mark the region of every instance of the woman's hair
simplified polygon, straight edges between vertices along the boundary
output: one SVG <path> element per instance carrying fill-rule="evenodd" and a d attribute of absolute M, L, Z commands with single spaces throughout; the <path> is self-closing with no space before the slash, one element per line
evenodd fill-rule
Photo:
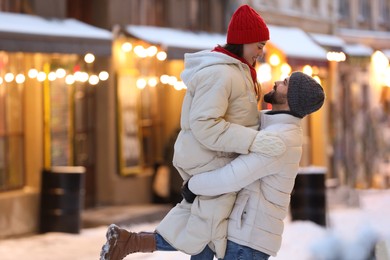
<path fill-rule="evenodd" d="M 225 44 L 223 47 L 223 48 L 232 53 L 238 56 L 239 57 L 243 57 L 243 44 Z"/>

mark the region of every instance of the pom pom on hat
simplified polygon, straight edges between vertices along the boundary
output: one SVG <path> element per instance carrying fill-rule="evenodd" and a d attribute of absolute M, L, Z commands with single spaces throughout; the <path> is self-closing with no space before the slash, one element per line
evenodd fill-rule
<path fill-rule="evenodd" d="M 324 102 L 325 96 L 323 89 L 320 84 L 311 77 L 301 72 L 293 72 L 290 77 L 288 87 L 287 97 L 289 106 L 291 112 L 302 118 L 307 115 L 311 113 L 316 111 L 321 108 Z"/>
<path fill-rule="evenodd" d="M 228 27 L 227 38 L 227 44 L 245 44 L 265 41 L 269 40 L 269 32 L 268 28 L 266 24 L 260 15 L 253 9 L 247 5 L 242 5 L 236 10 L 231 19 Z"/>

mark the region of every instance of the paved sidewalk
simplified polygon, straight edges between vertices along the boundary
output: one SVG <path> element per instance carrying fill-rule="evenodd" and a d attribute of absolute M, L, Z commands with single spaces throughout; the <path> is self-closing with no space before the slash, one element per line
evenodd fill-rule
<path fill-rule="evenodd" d="M 153 222 L 161 220 L 168 212 L 172 208 L 172 204 L 147 204 L 143 205 L 136 205 L 114 206 L 95 208 L 83 210 L 81 218 L 82 218 L 82 228 L 89 228 L 101 226 L 107 226 L 113 223 L 120 225 L 131 225 L 143 223 Z"/>

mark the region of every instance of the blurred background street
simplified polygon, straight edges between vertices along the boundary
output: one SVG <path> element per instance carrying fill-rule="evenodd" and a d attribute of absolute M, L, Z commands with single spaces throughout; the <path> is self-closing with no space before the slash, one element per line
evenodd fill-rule
<path fill-rule="evenodd" d="M 384 0 L 154 0 L 0 0 L 0 259 L 96 259 L 104 238 L 105 226 L 112 222 L 138 229 L 151 228 L 162 218 L 170 207 L 180 201 L 181 178 L 172 164 L 173 146 L 180 128 L 181 105 L 187 89 L 179 77 L 184 67 L 184 54 L 211 49 L 226 42 L 226 31 L 233 12 L 242 4 L 249 4 L 261 15 L 269 26 L 270 38 L 264 49 L 264 57 L 258 59 L 255 68 L 264 94 L 278 81 L 294 71 L 301 71 L 315 78 L 325 88 L 326 100 L 322 109 L 302 119 L 304 143 L 299 176 L 303 178 L 294 189 L 283 245 L 278 259 L 289 259 L 288 255 L 307 260 L 318 259 L 353 259 L 348 254 L 352 252 L 369 258 L 380 238 L 388 239 L 388 195 L 390 181 L 390 1 Z M 183 259 L 181 253 L 159 254 L 149 256 Z M 270 108 L 261 100 L 259 109 Z"/>

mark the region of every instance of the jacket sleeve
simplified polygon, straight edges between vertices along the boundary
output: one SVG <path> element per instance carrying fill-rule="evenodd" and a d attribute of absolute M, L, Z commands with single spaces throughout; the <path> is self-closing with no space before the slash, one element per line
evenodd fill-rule
<path fill-rule="evenodd" d="M 261 178 L 270 175 L 280 172 L 280 168 L 282 164 L 278 162 L 278 157 L 269 157 L 259 154 L 251 153 L 247 155 L 241 155 L 225 166 L 215 170 L 195 175 L 189 181 L 188 186 L 191 191 L 197 195 L 214 196 L 231 192 L 236 192 L 248 185 Z"/>
<path fill-rule="evenodd" d="M 196 139 L 203 145 L 209 149 L 215 151 L 234 152 L 242 154 L 248 154 L 249 148 L 257 134 L 257 130 L 240 125 L 231 123 L 226 121 L 225 117 L 229 104 L 229 98 L 231 97 L 232 79 L 227 75 L 216 75 L 217 72 L 210 69 L 206 75 L 200 75 L 197 79 L 198 85 L 194 94 L 190 111 L 189 119 L 192 132 Z"/>

